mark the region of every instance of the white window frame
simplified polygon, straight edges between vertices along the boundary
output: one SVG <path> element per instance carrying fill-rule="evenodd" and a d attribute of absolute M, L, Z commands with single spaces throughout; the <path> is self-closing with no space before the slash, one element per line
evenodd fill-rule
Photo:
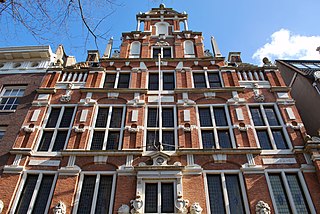
<path fill-rule="evenodd" d="M 315 209 L 307 186 L 302 172 L 298 169 L 266 169 L 265 171 L 265 175 L 267 182 L 268 187 L 270 194 L 271 199 L 276 213 L 277 211 L 277 207 L 272 188 L 271 183 L 269 177 L 269 173 L 276 173 L 281 174 L 281 180 L 282 178 L 284 188 L 288 198 L 289 204 L 290 207 L 293 213 L 297 214 L 297 213 L 292 196 L 291 191 L 288 184 L 286 176 L 286 173 L 294 173 L 298 175 L 298 178 L 302 188 L 303 193 L 306 199 L 307 205 L 309 208 L 312 214 L 316 214 L 316 210 Z"/>
<path fill-rule="evenodd" d="M 62 152 L 58 152 L 52 151 L 57 134 L 59 130 L 67 130 L 68 132 L 66 139 L 66 141 L 63 149 L 65 149 L 67 146 L 71 133 L 72 128 L 77 110 L 77 105 L 75 104 L 70 104 L 60 105 L 52 104 L 54 105 L 50 105 L 48 112 L 47 112 L 44 120 L 42 125 L 39 130 L 41 134 L 40 134 L 37 142 L 35 148 L 36 153 L 40 155 L 42 154 L 45 155 L 58 155 Z M 37 151 L 39 148 L 42 139 L 43 133 L 47 130 L 53 130 L 53 133 L 48 151 Z M 74 110 L 72 118 L 69 127 L 63 128 L 59 128 L 60 122 L 61 124 L 63 114 L 66 107 L 74 107 Z M 46 128 L 47 123 L 50 115 L 53 108 L 61 108 L 59 116 L 55 127 L 51 128 Z"/>
<path fill-rule="evenodd" d="M 196 115 L 198 127 L 198 133 L 199 137 L 200 149 L 204 149 L 202 139 L 201 130 L 209 130 L 214 132 L 214 138 L 215 140 L 214 145 L 215 145 L 214 149 L 226 149 L 224 148 L 220 148 L 220 146 L 218 136 L 218 130 L 228 130 L 230 135 L 230 139 L 231 145 L 233 149 L 237 148 L 236 145 L 235 137 L 233 131 L 233 127 L 232 122 L 230 116 L 229 110 L 227 105 L 215 104 L 199 104 L 201 105 L 196 105 Z M 213 126 L 211 127 L 201 127 L 200 123 L 200 119 L 199 108 L 210 108 L 211 118 Z M 228 126 L 216 126 L 216 125 L 213 108 L 216 107 L 223 107 L 225 111 Z"/>
<path fill-rule="evenodd" d="M 222 80 L 222 76 L 220 71 L 218 70 L 195 70 L 193 71 L 192 72 L 192 85 L 194 89 L 195 87 L 196 89 L 195 84 L 193 76 L 194 73 L 204 73 L 205 77 L 206 88 L 211 88 L 210 85 L 209 80 L 208 73 L 217 73 L 219 76 L 221 87 L 224 87 L 224 82 Z"/>
<path fill-rule="evenodd" d="M 10 98 L 14 97 L 17 99 L 15 100 L 20 99 L 25 96 L 26 86 L 3 86 L 0 93 L 0 102 L 1 102 L 3 98 Z M 4 96 L 5 92 L 8 90 L 13 90 L 15 89 L 24 90 L 24 92 L 22 96 Z M 9 109 L 11 110 L 0 110 L 0 112 L 14 112 L 18 109 L 12 109 L 14 110 Z M 8 104 L 3 105 L 5 106 Z M 12 105 L 14 104 L 9 104 Z"/>
<path fill-rule="evenodd" d="M 105 83 L 107 73 L 108 74 L 116 74 L 116 76 L 113 88 L 118 88 L 118 85 L 121 73 L 122 74 L 129 74 L 130 78 L 129 76 L 129 84 L 128 88 L 130 88 L 131 79 L 132 77 L 130 71 L 106 71 L 108 72 L 104 72 L 104 74 L 102 78 L 101 84 L 101 88 L 103 88 Z"/>
<path fill-rule="evenodd" d="M 0 138 L 1 141 L 5 135 L 7 128 L 7 126 L 0 126 L 0 132 L 4 133 L 3 134 L 2 138 Z"/>
<path fill-rule="evenodd" d="M 255 139 L 257 143 L 258 148 L 261 148 L 259 140 L 256 131 L 257 129 L 254 124 L 250 109 L 250 107 L 260 107 L 260 111 L 262 115 L 265 126 L 258 126 L 258 130 L 267 130 L 268 136 L 273 149 L 271 150 L 262 150 L 262 154 L 280 154 L 278 153 L 287 154 L 291 154 L 293 149 L 291 141 L 286 129 L 286 125 L 284 124 L 282 116 L 278 107 L 275 103 L 254 103 L 250 104 L 246 104 L 248 113 L 250 120 L 251 126 L 253 129 Z M 277 147 L 272 134 L 272 129 L 278 129 L 282 131 L 284 138 L 285 141 L 288 147 L 288 149 L 277 149 Z M 266 114 L 264 110 L 264 107 L 273 107 L 274 110 L 280 125 L 278 126 L 271 126 L 270 128 L 269 123 Z"/>
<path fill-rule="evenodd" d="M 225 205 L 225 209 L 227 214 L 230 214 L 229 205 L 228 193 L 227 192 L 225 177 L 226 174 L 237 175 L 239 176 L 240 186 L 241 191 L 243 199 L 245 211 L 246 213 L 250 213 L 250 209 L 249 207 L 248 200 L 246 192 L 245 184 L 244 180 L 243 175 L 240 170 L 205 170 L 203 171 L 204 175 L 204 183 L 206 198 L 207 209 L 207 213 L 211 213 L 208 186 L 207 179 L 207 175 L 220 175 L 221 177 L 223 192 L 224 199 Z"/>
<path fill-rule="evenodd" d="M 167 48 L 168 50 L 170 48 L 171 53 L 171 57 L 170 58 L 174 57 L 173 56 L 173 47 L 171 46 L 152 46 L 151 51 L 151 58 L 153 58 L 153 53 L 154 51 L 152 50 L 156 49 L 160 49 L 161 57 L 162 59 L 163 57 L 163 49 Z"/>
<path fill-rule="evenodd" d="M 144 150 L 146 153 L 152 153 L 155 151 L 147 151 L 147 132 L 150 131 L 157 131 L 159 134 L 159 142 L 162 142 L 162 132 L 165 131 L 174 131 L 174 145 L 175 147 L 173 151 L 161 151 L 168 154 L 173 154 L 178 147 L 178 136 L 177 132 L 178 128 L 177 123 L 177 113 L 176 106 L 174 105 L 147 105 L 145 108 L 144 128 L 144 136 L 143 140 Z M 162 108 L 171 108 L 173 109 L 174 123 L 174 127 L 162 127 L 162 112 Z M 159 114 L 159 127 L 147 127 L 148 116 L 148 112 L 149 108 L 159 108 L 159 111 L 161 114 Z"/>
<path fill-rule="evenodd" d="M 17 190 L 17 193 L 13 202 L 12 209 L 11 207 L 10 214 L 14 214 L 16 210 L 24 187 L 26 182 L 27 176 L 32 174 L 34 175 L 38 175 L 38 178 L 36 184 L 30 203 L 27 214 L 31 214 L 35 203 L 36 199 L 42 180 L 44 174 L 49 175 L 54 175 L 53 185 L 52 185 L 48 199 L 48 201 L 46 207 L 46 212 L 44 213 L 48 213 L 56 184 L 57 178 L 57 172 L 55 171 L 46 171 L 34 170 L 24 171 L 21 181 Z"/>
<path fill-rule="evenodd" d="M 80 199 L 82 188 L 84 177 L 86 175 L 96 175 L 96 181 L 94 193 L 91 210 L 91 214 L 94 214 L 97 201 L 97 197 L 99 188 L 100 176 L 103 175 L 109 175 L 113 176 L 112 182 L 111 195 L 110 199 L 111 198 L 109 206 L 109 210 L 108 214 L 112 214 L 113 212 L 113 205 L 115 196 L 116 182 L 116 172 L 109 171 L 105 172 L 98 172 L 96 171 L 92 172 L 86 171 L 88 172 L 81 172 L 80 175 L 79 182 L 77 188 L 77 190 L 74 203 L 74 207 L 72 213 L 75 214 L 77 213 Z"/>
<path fill-rule="evenodd" d="M 120 131 L 120 135 L 119 139 L 118 150 L 121 150 L 123 141 L 125 127 L 126 105 L 117 104 L 113 105 L 109 104 L 100 104 L 95 106 L 95 112 L 94 114 L 92 126 L 89 127 L 90 134 L 89 138 L 89 142 L 87 146 L 87 150 L 90 150 L 92 142 L 93 136 L 95 130 L 103 131 L 104 130 L 105 131 L 103 147 L 102 150 L 106 151 L 109 130 L 110 131 Z M 111 116 L 112 118 L 112 112 L 114 107 L 118 108 L 120 107 L 123 109 L 121 127 L 119 128 L 110 128 Z M 96 122 L 98 114 L 99 108 L 108 108 L 107 124 L 105 128 L 96 128 Z"/>
<path fill-rule="evenodd" d="M 184 57 L 187 58 L 195 58 L 195 51 L 194 42 L 190 40 L 185 40 L 183 44 L 184 46 Z M 191 52 L 188 52 L 188 48 L 190 48 Z"/>
<path fill-rule="evenodd" d="M 150 90 L 148 87 L 148 94 L 158 94 L 158 93 L 160 90 L 162 94 L 170 94 L 174 93 L 174 89 L 172 90 L 163 90 L 164 81 L 163 77 L 163 73 L 173 73 L 174 79 L 174 88 L 176 88 L 176 72 L 175 72 L 171 70 L 161 70 L 160 73 L 160 80 L 158 77 L 159 90 Z M 148 71 L 147 77 L 146 80 L 146 85 L 149 86 L 149 76 L 152 72 L 152 74 L 158 74 L 159 76 L 159 71 Z"/>
<path fill-rule="evenodd" d="M 169 33 L 169 28 L 170 24 L 167 22 L 157 22 L 156 24 L 155 22 L 156 31 L 156 35 L 160 36 L 158 35 L 160 35 L 159 32 L 159 26 L 162 25 L 166 27 L 166 31 L 164 35 L 167 36 Z M 162 33 L 161 35 L 163 35 Z"/>
<path fill-rule="evenodd" d="M 173 200 L 174 208 L 175 212 L 176 210 L 175 204 L 177 197 L 177 179 L 167 179 L 163 180 L 159 179 L 161 180 L 143 180 L 142 184 L 143 186 L 143 200 L 144 202 L 146 201 L 145 197 L 146 193 L 145 186 L 146 188 L 146 184 L 153 184 L 157 183 L 158 185 L 158 200 L 157 204 L 158 206 L 157 208 L 158 212 L 156 213 L 147 213 L 150 214 L 174 214 L 177 212 L 171 213 L 162 213 L 161 210 L 161 183 L 172 183 L 174 187 L 174 202 Z M 146 212 L 145 211 L 145 203 L 144 203 L 142 213 Z"/>
<path fill-rule="evenodd" d="M 139 41 L 135 41 L 131 43 L 130 48 L 129 58 L 140 58 L 141 50 L 141 43 Z M 133 52 L 133 48 L 136 44 L 137 45 L 136 48 L 138 45 L 139 53 Z"/>

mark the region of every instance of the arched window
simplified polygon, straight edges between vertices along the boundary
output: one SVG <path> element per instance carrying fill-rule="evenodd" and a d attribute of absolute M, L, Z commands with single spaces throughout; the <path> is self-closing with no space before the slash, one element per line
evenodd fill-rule
<path fill-rule="evenodd" d="M 165 22 L 159 22 L 155 24 L 156 28 L 156 35 L 168 35 L 168 28 L 169 24 Z"/>
<path fill-rule="evenodd" d="M 189 40 L 185 40 L 187 41 L 184 41 L 184 52 L 185 58 L 191 58 L 195 57 L 194 46 L 193 42 Z"/>
<path fill-rule="evenodd" d="M 140 51 L 141 43 L 137 41 L 135 41 L 131 43 L 129 58 L 139 58 L 140 56 Z"/>

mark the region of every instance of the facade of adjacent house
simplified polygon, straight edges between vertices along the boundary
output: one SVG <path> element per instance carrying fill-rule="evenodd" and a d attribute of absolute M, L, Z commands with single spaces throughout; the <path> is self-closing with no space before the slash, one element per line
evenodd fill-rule
<path fill-rule="evenodd" d="M 277 65 L 281 71 L 284 80 L 287 86 L 291 87 L 291 94 L 294 99 L 305 126 L 308 134 L 312 136 L 319 136 L 320 134 L 320 73 L 320 60 L 277 60 Z"/>
<path fill-rule="evenodd" d="M 54 56 L 49 46 L 30 46 L 26 47 L 16 47 L 0 48 L 0 175 L 2 174 L 3 168 L 7 161 L 9 156 L 9 152 L 12 147 L 19 132 L 23 122 L 34 99 L 36 94 L 36 89 L 38 89 L 47 69 L 52 61 Z"/>
<path fill-rule="evenodd" d="M 86 62 L 76 63 L 59 47 L 54 64 L 48 69 L 22 125 L 23 129 L 19 132 L 0 180 L 0 199 L 3 203 L 3 213 L 123 213 L 204 213 L 320 213 L 319 148 L 316 142 L 304 141 L 306 132 L 291 95 L 277 68 L 266 60 L 262 67 L 242 62 L 240 52 L 231 52 L 227 59 L 221 55 L 215 39 L 211 37 L 212 53 L 204 49 L 202 33 L 190 30 L 188 26 L 188 15 L 161 5 L 137 16 L 137 27 L 134 31 L 123 33 L 121 48 L 112 54 L 112 39 L 108 44 L 105 52 L 101 58 L 97 51 L 89 51 Z"/>

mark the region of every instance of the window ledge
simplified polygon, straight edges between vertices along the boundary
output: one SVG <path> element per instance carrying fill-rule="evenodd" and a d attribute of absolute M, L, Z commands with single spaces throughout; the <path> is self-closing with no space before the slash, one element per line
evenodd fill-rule
<path fill-rule="evenodd" d="M 289 149 L 286 149 L 282 150 L 263 150 L 261 151 L 261 155 L 268 155 L 283 154 L 293 154 L 295 153 L 291 150 Z"/>
<path fill-rule="evenodd" d="M 0 113 L 12 113 L 16 111 L 17 110 L 0 110 Z"/>

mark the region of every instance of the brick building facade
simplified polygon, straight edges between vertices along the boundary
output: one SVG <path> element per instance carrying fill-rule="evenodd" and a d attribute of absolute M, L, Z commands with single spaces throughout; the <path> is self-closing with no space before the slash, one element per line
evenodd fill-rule
<path fill-rule="evenodd" d="M 214 38 L 212 38 L 213 54 L 204 49 L 202 33 L 189 30 L 187 16 L 163 5 L 137 15 L 138 26 L 135 31 L 122 34 L 121 49 L 110 56 L 112 41 L 108 44 L 105 54 L 100 58 L 98 51 L 88 51 L 87 62 L 67 66 L 64 62 L 68 60 L 62 49 L 53 66 L 49 68 L 38 90 L 37 95 L 22 125 L 27 129 L 21 130 L 10 153 L 10 157 L 0 181 L 0 193 L 5 213 L 57 213 L 61 211 L 69 213 L 247 213 L 270 211 L 274 213 L 320 213 L 319 163 L 318 144 L 304 142 L 305 130 L 292 98 L 276 66 L 265 60 L 263 67 L 243 63 L 239 52 L 230 53 L 227 60 L 220 53 Z"/>

